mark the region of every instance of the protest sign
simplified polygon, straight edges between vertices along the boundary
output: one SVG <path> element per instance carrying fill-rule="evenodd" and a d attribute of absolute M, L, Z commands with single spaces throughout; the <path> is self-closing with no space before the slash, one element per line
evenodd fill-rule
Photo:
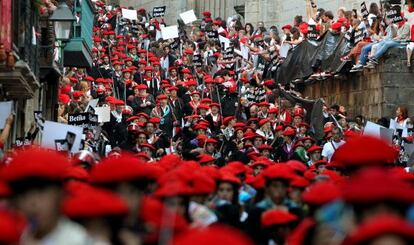
<path fill-rule="evenodd" d="M 359 29 L 355 31 L 354 36 L 354 44 L 356 44 L 364 39 L 364 35 L 363 30 Z"/>
<path fill-rule="evenodd" d="M 85 112 L 87 113 L 81 113 L 69 114 L 68 117 L 68 124 L 71 125 L 75 125 L 84 128 L 88 128 L 92 126 L 94 126 L 98 124 L 98 115 Z"/>
<path fill-rule="evenodd" d="M 390 144 L 392 143 L 392 139 L 394 134 L 394 130 L 392 129 L 386 128 L 378 124 L 368 121 L 365 126 L 364 130 L 363 135 L 366 135 L 382 139 L 388 143 Z"/>
<path fill-rule="evenodd" d="M 211 30 L 213 31 L 207 31 L 207 36 L 210 40 L 214 41 L 218 41 L 219 39 L 219 35 L 217 31 L 215 30 Z"/>
<path fill-rule="evenodd" d="M 403 17 L 401 15 L 401 6 L 398 5 L 394 5 L 393 7 L 392 5 L 390 9 L 385 11 L 385 14 L 388 19 L 391 20 L 392 23 L 397 23 L 402 21 L 403 19 Z"/>
<path fill-rule="evenodd" d="M 362 2 L 360 6 L 361 6 L 361 13 L 364 19 L 365 19 L 369 16 L 369 12 L 366 6 L 366 3 L 364 2 Z"/>
<path fill-rule="evenodd" d="M 169 39 L 173 39 L 179 37 L 178 26 L 176 25 L 172 25 L 174 26 L 170 26 L 161 28 L 161 34 L 163 39 L 165 40 Z"/>
<path fill-rule="evenodd" d="M 69 145 L 71 153 L 75 153 L 79 151 L 81 143 L 83 131 L 83 128 L 81 127 L 70 125 L 49 121 L 45 121 L 44 125 L 43 138 L 42 136 L 41 146 L 50 149 L 56 150 L 57 146 L 64 150 L 64 143 L 70 144 Z"/>
<path fill-rule="evenodd" d="M 161 17 L 165 16 L 166 6 L 162 6 L 160 7 L 154 7 L 153 10 L 153 17 Z"/>
<path fill-rule="evenodd" d="M 133 20 L 137 20 L 137 11 L 135 10 L 126 9 L 122 9 L 122 17 L 126 19 Z"/>
<path fill-rule="evenodd" d="M 180 14 L 180 16 L 184 23 L 187 24 L 191 23 L 197 20 L 197 18 L 194 12 L 194 10 L 190 10 Z"/>
<path fill-rule="evenodd" d="M 95 113 L 98 117 L 98 122 L 101 123 L 109 122 L 110 120 L 110 107 L 106 106 L 104 107 L 96 107 L 95 109 Z"/>
<path fill-rule="evenodd" d="M 202 58 L 200 54 L 195 54 L 197 55 L 193 55 L 193 57 L 192 62 L 194 66 L 202 66 Z"/>
<path fill-rule="evenodd" d="M 12 112 L 13 104 L 13 102 L 11 101 L 8 101 L 4 102 L 0 102 L 0 129 L 3 129 L 5 125 L 7 119 Z"/>

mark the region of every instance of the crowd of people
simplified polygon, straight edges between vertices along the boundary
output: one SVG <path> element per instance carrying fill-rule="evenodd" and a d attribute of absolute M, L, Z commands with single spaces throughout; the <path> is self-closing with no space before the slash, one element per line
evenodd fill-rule
<path fill-rule="evenodd" d="M 356 62 L 351 72 L 374 67 L 389 48 L 406 46 L 409 66 L 413 47 L 411 37 L 414 5 L 409 1 L 402 21 L 394 24 L 384 13 L 390 6 L 373 3 L 368 9 L 368 15 L 340 8 L 336 13 L 317 7 L 314 1 L 306 0 L 307 22 L 300 15 L 279 30 L 275 25 L 267 29 L 261 21 L 256 28 L 236 15 L 226 20 L 204 11 L 201 23 L 188 25 L 179 22 L 179 38 L 163 40 L 160 29 L 173 23 L 165 23 L 162 17 L 154 17 L 143 8 L 137 10 L 138 20 L 123 19 L 122 9 L 127 7 L 107 5 L 102 1 L 94 1 L 97 10 L 93 32 L 93 66 L 89 69 L 70 67 L 60 81 L 59 92 L 58 122 L 68 124 L 70 116 L 85 112 L 94 113 L 88 106 L 92 100 L 98 100 L 97 107 L 110 107 L 110 120 L 90 127 L 85 126 L 82 147 L 76 154 L 41 149 L 33 145 L 16 145 L 4 153 L 0 170 L 0 244 L 289 244 L 335 244 L 406 245 L 414 243 L 414 193 L 413 154 L 404 149 L 404 145 L 413 143 L 412 131 L 413 124 L 404 105 L 396 108 L 395 126 L 394 144 L 363 134 L 366 121 L 362 115 L 350 118 L 344 106 L 322 103 L 320 117 L 313 116 L 316 103 L 302 98 L 291 81 L 274 81 L 275 74 L 289 52 L 305 42 L 316 40 L 328 32 L 349 37 L 350 52 L 342 60 Z M 2 132 L 0 143 L 4 143 L 12 126 L 13 116 L 9 116 Z M 42 129 L 33 124 L 28 137 L 33 140 Z M 377 122 L 385 127 L 390 127 L 390 120 L 384 118 Z M 322 137 L 317 133 L 316 125 L 321 125 Z M 316 76 L 325 75 L 323 70 L 315 70 Z M 356 41 L 360 31 L 364 38 Z"/>

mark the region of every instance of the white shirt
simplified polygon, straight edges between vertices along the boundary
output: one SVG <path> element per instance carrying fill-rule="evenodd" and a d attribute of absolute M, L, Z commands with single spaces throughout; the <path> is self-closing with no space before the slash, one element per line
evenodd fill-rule
<path fill-rule="evenodd" d="M 325 144 L 322 151 L 322 156 L 326 158 L 327 158 L 328 162 L 330 162 L 332 157 L 336 150 L 344 144 L 345 144 L 345 141 L 341 140 L 341 141 L 337 143 L 338 142 L 330 141 L 326 143 Z"/>
<path fill-rule="evenodd" d="M 61 218 L 56 227 L 47 235 L 42 239 L 38 240 L 36 244 L 43 245 L 57 245 L 61 244 L 70 245 L 87 245 L 92 244 L 92 240 L 83 227 L 78 224 L 71 221 L 65 218 Z M 20 244 L 24 245 L 28 245 L 33 244 L 33 238 L 31 238 L 28 230 L 23 233 Z"/>

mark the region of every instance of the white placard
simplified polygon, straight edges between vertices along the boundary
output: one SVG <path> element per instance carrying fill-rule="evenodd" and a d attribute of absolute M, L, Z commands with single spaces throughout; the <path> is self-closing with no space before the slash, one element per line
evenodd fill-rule
<path fill-rule="evenodd" d="M 286 58 L 290 49 L 291 49 L 291 45 L 287 43 L 283 43 L 281 46 L 279 53 L 280 53 L 280 57 Z"/>
<path fill-rule="evenodd" d="M 126 19 L 135 20 L 137 20 L 137 11 L 135 10 L 126 9 L 122 9 L 122 17 Z"/>
<path fill-rule="evenodd" d="M 219 40 L 222 45 L 224 42 L 224 48 L 227 49 L 230 45 L 230 41 L 229 39 L 224 37 L 220 35 L 219 36 Z"/>
<path fill-rule="evenodd" d="M 8 118 L 12 111 L 13 106 L 13 102 L 12 101 L 9 101 L 5 102 L 0 102 L 0 129 L 3 129 L 5 125 L 6 121 L 7 117 Z"/>
<path fill-rule="evenodd" d="M 80 150 L 81 142 L 83 135 L 83 128 L 76 126 L 59 123 L 51 121 L 45 121 L 44 126 L 43 134 L 41 144 L 42 147 L 50 149 L 56 149 L 56 140 L 62 140 L 66 139 L 68 132 L 75 134 L 75 139 L 71 151 L 72 153 L 76 153 Z"/>
<path fill-rule="evenodd" d="M 172 25 L 174 26 L 170 26 L 161 28 L 162 37 L 164 40 L 171 39 L 179 37 L 178 26 L 176 25 Z"/>
<path fill-rule="evenodd" d="M 368 121 L 364 129 L 363 135 L 373 136 L 374 137 L 379 138 L 385 141 L 390 144 L 392 143 L 392 138 L 394 134 L 394 130 L 392 129 L 386 128 L 378 124 Z"/>
<path fill-rule="evenodd" d="M 249 49 L 246 45 L 242 44 L 240 46 L 243 59 L 248 60 L 249 58 Z"/>
<path fill-rule="evenodd" d="M 397 129 L 397 124 L 395 120 L 394 119 L 390 119 L 390 124 L 389 128 L 391 129 L 395 129 L 393 130 Z"/>
<path fill-rule="evenodd" d="M 367 122 L 364 129 L 363 135 L 367 135 L 376 137 L 380 138 L 380 129 L 385 127 L 382 126 L 377 124 L 376 124 L 370 121 L 367 121 Z"/>
<path fill-rule="evenodd" d="M 109 122 L 110 120 L 110 107 L 108 106 L 104 106 L 106 107 L 98 107 L 94 108 L 95 110 L 95 114 L 98 115 L 98 122 L 101 123 Z"/>
<path fill-rule="evenodd" d="M 187 24 L 191 23 L 197 20 L 197 18 L 194 12 L 194 10 L 190 10 L 180 14 L 180 16 L 184 23 Z"/>

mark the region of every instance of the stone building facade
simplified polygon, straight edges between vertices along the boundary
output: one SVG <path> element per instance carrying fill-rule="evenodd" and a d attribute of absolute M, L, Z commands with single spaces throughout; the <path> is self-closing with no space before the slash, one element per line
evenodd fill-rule
<path fill-rule="evenodd" d="M 295 15 L 306 16 L 305 7 L 305 0 L 112 0 L 112 2 L 118 2 L 122 6 L 131 6 L 137 8 L 143 7 L 152 11 L 152 8 L 158 6 L 166 6 L 167 8 L 165 19 L 169 23 L 173 23 L 177 17 L 179 13 L 183 12 L 187 10 L 194 9 L 199 18 L 203 11 L 211 11 L 214 17 L 219 17 L 227 18 L 239 13 L 244 17 L 244 21 L 252 23 L 256 25 L 258 21 L 264 21 L 266 27 L 273 25 L 280 27 L 292 22 Z M 364 0 L 315 0 L 317 6 L 329 10 L 335 11 L 342 6 L 348 9 L 360 9 L 360 5 Z M 379 2 L 379 0 L 365 0 L 368 7 L 371 2 Z"/>

